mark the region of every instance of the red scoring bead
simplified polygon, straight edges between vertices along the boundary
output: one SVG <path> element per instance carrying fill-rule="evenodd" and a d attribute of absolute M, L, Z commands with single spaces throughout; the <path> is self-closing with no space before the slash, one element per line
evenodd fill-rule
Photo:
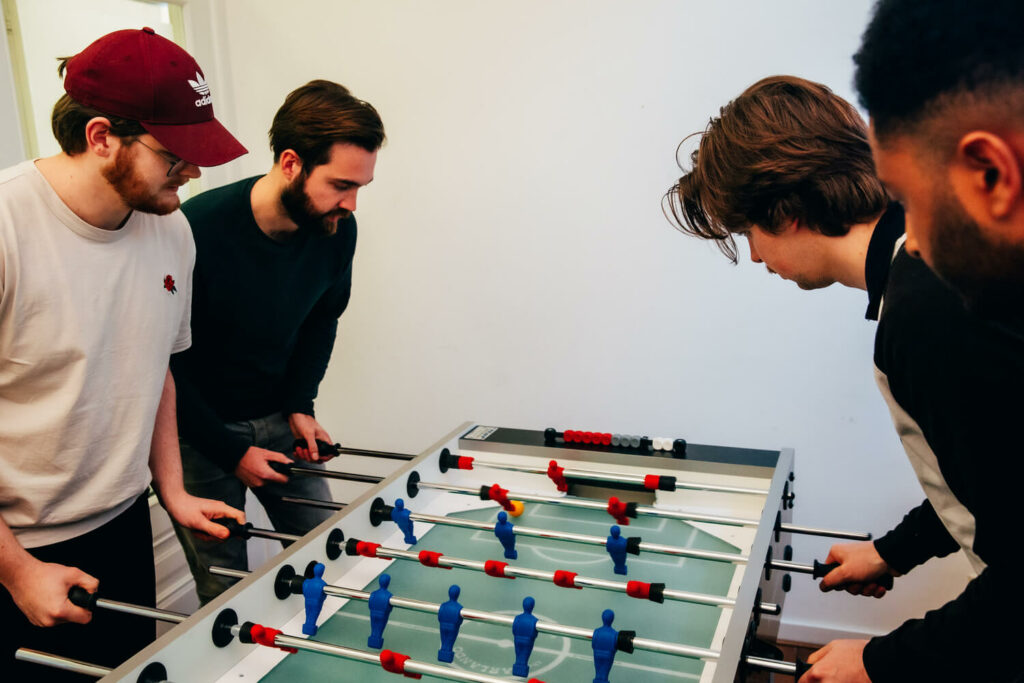
<path fill-rule="evenodd" d="M 651 585 L 648 583 L 637 581 L 628 581 L 626 592 L 631 597 L 641 599 L 648 599 L 649 597 Z"/>
<path fill-rule="evenodd" d="M 576 441 L 577 437 L 577 432 L 573 430 L 565 430 L 563 437 L 564 441 L 568 443 L 572 443 Z"/>
<path fill-rule="evenodd" d="M 612 437 L 612 433 L 602 433 L 600 436 L 600 441 L 601 445 L 605 445 L 606 446 L 611 444 Z"/>
<path fill-rule="evenodd" d="M 383 650 L 380 654 L 380 660 L 382 668 L 391 673 L 398 673 L 410 678 L 418 679 L 422 678 L 422 674 L 407 673 L 405 670 L 405 663 L 411 657 L 389 650 Z"/>
<path fill-rule="evenodd" d="M 589 444 L 593 442 L 594 435 L 593 432 L 585 431 L 587 432 L 583 432 L 582 440 L 584 444 Z"/>
<path fill-rule="evenodd" d="M 660 477 L 655 474 L 649 474 L 644 477 L 644 488 L 651 490 L 658 490 Z"/>
<path fill-rule="evenodd" d="M 438 552 L 423 550 L 418 555 L 418 559 L 424 566 L 436 568 L 439 567 L 438 561 L 444 555 Z M 449 570 L 453 567 L 440 567 Z"/>
<path fill-rule="evenodd" d="M 574 588 L 582 590 L 582 587 L 576 586 L 575 583 L 575 579 L 577 573 L 564 570 L 557 570 L 554 572 L 553 581 L 554 584 L 564 588 Z"/>

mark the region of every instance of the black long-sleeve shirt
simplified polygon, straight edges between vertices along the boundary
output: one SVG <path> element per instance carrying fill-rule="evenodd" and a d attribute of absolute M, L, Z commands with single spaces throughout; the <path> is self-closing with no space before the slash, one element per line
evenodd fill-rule
<path fill-rule="evenodd" d="M 322 237 L 300 233 L 283 242 L 269 238 L 256 223 L 249 198 L 258 176 L 203 193 L 185 203 L 182 208 L 191 225 L 197 252 L 193 283 L 192 348 L 171 358 L 171 367 L 177 385 L 179 430 L 183 438 L 227 471 L 233 471 L 248 445 L 226 429 L 223 423 L 262 417 L 278 412 L 313 414 L 313 402 L 333 349 L 339 319 L 349 302 L 357 227 L 353 216 L 340 221 L 335 235 Z"/>
<path fill-rule="evenodd" d="M 873 683 L 896 681 L 1014 681 L 1024 673 L 1024 666 L 1015 652 L 1024 630 L 1019 618 L 1024 599 L 1014 580 L 1024 558 L 1018 515 L 1024 470 L 1024 453 L 1018 427 L 1024 415 L 1024 339 L 970 313 L 955 294 L 921 262 L 900 249 L 892 256 L 902 229 L 902 212 L 893 207 L 876 229 L 868 254 L 869 317 L 881 307 L 875 349 L 875 365 L 901 437 L 930 499 L 910 512 L 899 525 L 874 543 L 888 564 L 903 574 L 932 557 L 946 556 L 963 546 L 978 574 L 956 599 L 905 623 L 891 633 L 870 640 L 862 658 Z"/>

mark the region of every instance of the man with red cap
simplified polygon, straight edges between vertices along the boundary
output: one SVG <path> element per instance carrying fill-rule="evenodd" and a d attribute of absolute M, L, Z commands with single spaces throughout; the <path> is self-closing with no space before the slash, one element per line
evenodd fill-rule
<path fill-rule="evenodd" d="M 147 29 L 120 31 L 106 35 L 60 65 L 66 93 L 55 105 L 51 125 L 63 152 L 0 171 L 0 585 L 0 620 L 7 633 L 0 669 L 14 680 L 62 680 L 63 674 L 13 662 L 13 649 L 26 646 L 113 667 L 154 639 L 153 621 L 100 612 L 95 615 L 68 602 L 68 590 L 76 585 L 105 597 L 146 605 L 156 599 L 147 489 L 151 483 L 174 520 L 202 535 L 224 537 L 227 531 L 211 519 L 229 517 L 244 523 L 244 514 L 221 502 L 193 497 L 184 491 L 177 437 L 174 382 L 168 370 L 169 355 L 189 347 L 191 282 L 195 250 L 187 221 L 179 209 L 178 188 L 207 166 L 226 163 L 246 151 L 214 117 L 208 83 L 195 60 L 175 44 Z"/>

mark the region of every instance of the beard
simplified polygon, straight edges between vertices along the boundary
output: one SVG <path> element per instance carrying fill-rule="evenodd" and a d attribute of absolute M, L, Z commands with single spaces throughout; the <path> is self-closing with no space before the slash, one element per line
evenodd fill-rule
<path fill-rule="evenodd" d="M 970 217 L 950 190 L 942 195 L 935 212 L 930 248 L 935 272 L 961 296 L 968 309 L 987 317 L 1001 317 L 1020 308 L 1024 302 L 1024 247 L 1010 243 L 999 243 L 988 237 L 979 225 Z"/>
<path fill-rule="evenodd" d="M 336 208 L 326 212 L 319 212 L 314 205 L 306 190 L 307 175 L 304 170 L 281 192 L 280 201 L 288 216 L 298 227 L 297 234 L 307 234 L 317 236 L 330 236 L 336 232 L 338 221 L 349 217 L 352 213 L 345 209 Z"/>
<path fill-rule="evenodd" d="M 113 164 L 103 168 L 101 172 L 103 176 L 130 209 L 157 215 L 166 215 L 178 209 L 181 201 L 176 195 L 171 198 L 162 199 L 158 193 L 153 192 L 146 180 L 136 171 L 128 147 L 121 147 L 116 154 Z M 183 183 L 172 183 L 177 187 Z M 168 186 L 173 182 L 168 179 Z"/>

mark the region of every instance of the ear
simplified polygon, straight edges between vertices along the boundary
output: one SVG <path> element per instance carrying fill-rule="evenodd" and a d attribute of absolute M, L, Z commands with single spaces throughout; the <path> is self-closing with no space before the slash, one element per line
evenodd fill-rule
<path fill-rule="evenodd" d="M 1002 137 L 986 131 L 973 131 L 963 136 L 958 144 L 950 171 L 950 180 L 954 191 L 970 214 L 981 220 L 1005 220 L 1020 206 L 1024 189 L 1020 164 L 1013 148 Z"/>
<path fill-rule="evenodd" d="M 101 158 L 108 158 L 112 157 L 121 144 L 119 139 L 110 132 L 110 120 L 104 117 L 94 117 L 87 122 L 85 128 L 85 136 L 88 149 Z"/>
<path fill-rule="evenodd" d="M 286 180 L 290 182 L 302 172 L 303 166 L 302 160 L 297 153 L 290 149 L 286 149 L 279 154 L 278 164 Z"/>

